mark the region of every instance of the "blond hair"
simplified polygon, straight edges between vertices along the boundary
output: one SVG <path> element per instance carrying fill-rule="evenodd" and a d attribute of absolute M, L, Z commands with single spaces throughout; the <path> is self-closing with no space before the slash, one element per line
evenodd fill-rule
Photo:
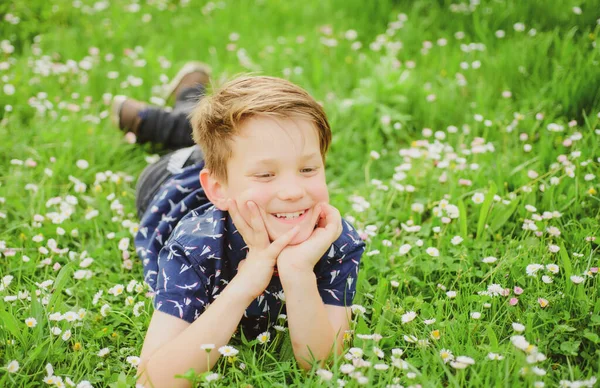
<path fill-rule="evenodd" d="M 280 118 L 300 118 L 310 121 L 315 125 L 319 138 L 321 156 L 324 162 L 331 140 L 331 131 L 324 109 L 304 89 L 286 80 L 274 77 L 264 76 L 246 76 L 239 77 L 227 82 L 217 89 L 213 93 L 202 98 L 192 112 L 189 117 L 193 130 L 194 141 L 200 146 L 204 154 L 205 166 L 217 179 L 227 182 L 227 163 L 232 155 L 231 143 L 234 136 L 238 134 L 242 123 L 247 119 L 254 116 L 266 116 Z"/>

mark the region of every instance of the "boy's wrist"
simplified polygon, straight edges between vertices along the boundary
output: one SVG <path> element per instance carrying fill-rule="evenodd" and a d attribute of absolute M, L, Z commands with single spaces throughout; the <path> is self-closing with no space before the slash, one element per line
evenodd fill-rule
<path fill-rule="evenodd" d="M 277 266 L 278 272 L 280 277 L 292 277 L 297 276 L 304 277 L 314 275 L 314 266 L 310 267 L 310 265 L 302 264 L 299 265 L 295 263 L 288 261 L 289 262 L 278 261 Z"/>
<path fill-rule="evenodd" d="M 281 283 L 283 287 L 292 286 L 296 284 L 303 284 L 303 285 L 315 283 L 316 285 L 316 275 L 312 269 L 304 268 L 299 268 L 292 266 L 282 266 L 282 268 L 278 267 L 278 271 Z"/>
<path fill-rule="evenodd" d="M 249 293 L 247 288 L 242 280 L 237 274 L 227 285 L 223 292 L 229 294 L 233 297 L 237 298 L 243 301 L 248 305 L 253 301 L 256 297 Z"/>

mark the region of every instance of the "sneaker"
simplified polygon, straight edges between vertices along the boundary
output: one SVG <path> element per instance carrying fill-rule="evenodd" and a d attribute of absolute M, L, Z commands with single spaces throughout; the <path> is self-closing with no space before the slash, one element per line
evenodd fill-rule
<path fill-rule="evenodd" d="M 191 88 L 200 85 L 204 87 L 210 82 L 211 68 L 207 65 L 201 62 L 188 62 L 182 67 L 169 84 L 168 84 L 163 87 L 163 98 L 166 100 L 174 96 L 176 101 L 178 101 L 181 94 L 185 89 Z"/>
<path fill-rule="evenodd" d="M 147 107 L 150 106 L 146 103 L 128 98 L 122 95 L 116 95 L 113 99 L 111 109 L 111 120 L 114 125 L 125 132 L 131 132 L 137 136 L 141 119 L 138 114 Z"/>

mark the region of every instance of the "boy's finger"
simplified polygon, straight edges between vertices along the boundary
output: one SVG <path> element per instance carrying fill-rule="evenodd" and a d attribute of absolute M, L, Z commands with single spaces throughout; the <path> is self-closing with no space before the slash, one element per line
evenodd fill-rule
<path fill-rule="evenodd" d="M 255 234 L 256 234 L 268 244 L 269 240 L 268 239 L 268 235 L 265 224 L 259 210 L 257 205 L 253 201 L 248 201 L 247 205 L 249 209 L 251 218 L 250 219 L 251 226 Z"/>
<path fill-rule="evenodd" d="M 254 230 L 256 232 L 260 232 L 265 231 L 265 226 L 259 211 L 256 204 L 252 201 L 248 201 L 246 204 L 249 210 L 250 216 L 250 224 Z"/>
<path fill-rule="evenodd" d="M 318 226 L 320 227 L 324 227 L 327 225 L 328 221 L 328 217 L 331 217 L 332 209 L 331 211 L 331 206 L 325 203 L 321 203 L 323 204 L 320 204 L 320 211 L 318 215 Z"/>
<path fill-rule="evenodd" d="M 237 229 L 243 237 L 247 237 L 250 232 L 250 227 L 246 222 L 241 216 L 236 201 L 232 199 L 227 199 L 228 203 L 229 213 L 233 221 L 233 222 Z"/>
<path fill-rule="evenodd" d="M 325 228 L 327 224 L 327 215 L 329 214 L 328 211 L 327 204 L 323 204 L 321 207 L 321 211 L 317 222 L 317 226 L 320 228 Z"/>
<path fill-rule="evenodd" d="M 316 218 L 313 223 L 313 225 L 321 226 L 318 224 L 320 224 L 322 209 L 323 207 L 321 203 L 318 203 L 315 207 L 315 213 L 314 217 Z"/>
<path fill-rule="evenodd" d="M 274 241 L 270 245 L 267 250 L 271 254 L 274 256 L 278 256 L 283 249 L 287 246 L 296 235 L 300 229 L 300 226 L 295 226 L 291 230 L 280 236 Z"/>
<path fill-rule="evenodd" d="M 251 211 L 248 205 L 248 202 L 241 202 L 238 207 L 240 216 L 244 219 L 249 228 L 252 228 L 252 220 Z"/>
<path fill-rule="evenodd" d="M 319 227 L 323 227 L 327 233 L 333 241 L 338 238 L 342 231 L 341 216 L 339 212 L 336 208 L 330 205 L 326 204 L 323 207 L 323 216 L 320 220 Z"/>

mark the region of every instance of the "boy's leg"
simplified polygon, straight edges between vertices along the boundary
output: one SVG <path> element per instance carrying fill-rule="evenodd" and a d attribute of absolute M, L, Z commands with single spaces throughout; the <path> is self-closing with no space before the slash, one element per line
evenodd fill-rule
<path fill-rule="evenodd" d="M 193 145 L 192 129 L 187 117 L 197 102 L 205 93 L 205 86 L 210 80 L 210 68 L 203 64 L 196 62 L 192 62 L 185 65 L 174 78 L 172 83 L 167 86 L 165 91 L 168 97 L 175 96 L 175 108 L 172 110 L 146 104 L 142 102 L 120 96 L 116 96 L 113 102 L 113 120 L 120 129 L 135 133 L 137 143 L 153 142 L 162 143 L 166 148 L 176 149 Z"/>
<path fill-rule="evenodd" d="M 181 93 L 183 97 L 177 99 L 174 110 L 170 111 L 163 108 L 149 106 L 139 111 L 138 116 L 140 120 L 137 136 L 137 143 L 151 142 L 164 144 L 166 148 L 176 149 L 193 145 L 192 132 L 192 128 L 188 118 L 189 114 L 199 100 L 205 93 L 203 86 L 199 85 L 194 87 L 183 89 Z"/>

